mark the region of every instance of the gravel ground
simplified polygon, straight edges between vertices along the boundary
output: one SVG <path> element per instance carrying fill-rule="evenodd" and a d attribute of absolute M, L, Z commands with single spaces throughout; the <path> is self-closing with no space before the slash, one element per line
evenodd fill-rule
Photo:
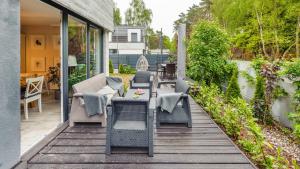
<path fill-rule="evenodd" d="M 294 142 L 293 141 L 293 140 L 280 130 L 278 128 L 274 127 L 265 127 L 263 130 L 267 140 L 276 147 L 281 147 L 284 152 L 284 155 L 288 156 L 291 158 L 296 159 L 299 163 L 300 161 L 300 145 Z"/>

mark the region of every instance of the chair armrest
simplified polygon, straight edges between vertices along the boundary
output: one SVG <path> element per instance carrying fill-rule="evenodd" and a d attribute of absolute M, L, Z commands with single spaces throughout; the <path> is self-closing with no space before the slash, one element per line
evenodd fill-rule
<path fill-rule="evenodd" d="M 83 93 L 75 93 L 74 92 L 73 97 L 83 97 Z"/>
<path fill-rule="evenodd" d="M 130 82 L 129 85 L 130 83 L 130 88 L 132 88 L 132 84 L 134 81 L 135 76 L 131 77 L 132 78 L 128 81 Z"/>
<path fill-rule="evenodd" d="M 160 88 L 162 84 L 172 84 L 176 85 L 176 81 L 159 81 L 158 84 L 158 88 Z"/>
<path fill-rule="evenodd" d="M 154 115 L 153 111 L 154 112 L 156 108 L 156 98 L 151 98 L 149 104 L 149 117 L 153 117 Z"/>
<path fill-rule="evenodd" d="M 153 83 L 154 79 L 154 78 L 151 74 L 150 79 L 150 83 Z"/>
<path fill-rule="evenodd" d="M 111 77 L 109 78 L 113 79 L 118 82 L 122 82 L 122 78 L 118 77 Z"/>
<path fill-rule="evenodd" d="M 107 117 L 111 117 L 112 115 L 112 107 L 111 106 L 107 106 Z"/>

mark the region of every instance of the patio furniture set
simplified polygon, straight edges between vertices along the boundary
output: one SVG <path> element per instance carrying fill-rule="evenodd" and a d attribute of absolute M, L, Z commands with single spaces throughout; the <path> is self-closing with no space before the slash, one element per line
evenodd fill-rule
<path fill-rule="evenodd" d="M 73 86 L 74 94 L 70 116 L 70 126 L 73 126 L 77 122 L 101 122 L 103 127 L 106 126 L 106 154 L 111 154 L 113 147 L 138 148 L 146 148 L 150 157 L 153 157 L 153 137 L 154 115 L 156 111 L 156 127 L 160 127 L 161 122 L 170 124 L 175 123 L 183 123 L 187 125 L 187 127 L 192 127 L 191 113 L 189 101 L 188 97 L 189 87 L 184 80 L 177 79 L 174 83 L 176 91 L 164 90 L 159 83 L 159 86 L 157 98 L 153 97 L 152 98 L 153 78 L 150 72 L 144 71 L 138 71 L 134 77 L 130 81 L 130 88 L 125 95 L 120 94 L 117 89 L 105 93 L 104 89 L 108 86 L 107 79 L 104 74 L 96 76 L 90 79 L 84 81 Z M 82 105 L 82 96 L 86 92 L 93 92 L 102 95 L 109 95 L 109 101 L 107 101 L 106 111 L 93 116 L 89 116 L 87 106 L 89 104 Z M 169 107 L 172 105 L 171 109 L 164 109 L 164 106 Z"/>

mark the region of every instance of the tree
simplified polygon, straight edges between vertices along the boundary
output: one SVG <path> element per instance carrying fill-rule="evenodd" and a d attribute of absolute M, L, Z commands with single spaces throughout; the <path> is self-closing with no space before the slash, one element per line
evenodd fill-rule
<path fill-rule="evenodd" d="M 114 20 L 114 25 L 121 25 L 122 21 L 121 12 L 120 14 L 120 9 L 116 7 L 115 7 L 113 12 Z"/>
<path fill-rule="evenodd" d="M 218 24 L 211 22 L 207 21 L 203 21 L 194 27 L 194 29 L 191 38 L 189 42 L 187 51 L 189 56 L 189 60 L 188 67 L 189 65 L 188 73 L 191 78 L 198 81 L 204 81 L 208 84 L 215 83 L 219 85 L 219 86 L 227 80 L 227 68 L 226 70 L 228 64 L 227 60 L 229 52 L 229 40 L 225 32 L 220 28 Z"/>
<path fill-rule="evenodd" d="M 260 54 L 266 56 L 269 60 L 273 60 L 277 58 L 284 58 L 296 48 L 297 35 L 297 19 L 299 15 L 300 5 L 300 0 L 221 0 L 213 0 L 212 7 L 212 13 L 219 22 L 233 37 L 233 47 L 240 49 L 245 53 L 249 53 L 253 56 Z"/>
<path fill-rule="evenodd" d="M 159 31 L 154 32 L 154 30 L 153 29 L 149 29 L 148 34 L 149 43 L 148 44 L 150 49 L 160 49 L 160 44 L 161 32 Z M 163 49 L 171 49 L 171 41 L 169 37 L 165 35 L 163 35 Z"/>
<path fill-rule="evenodd" d="M 230 81 L 229 80 L 229 84 L 228 87 L 226 91 L 226 100 L 229 101 L 234 98 L 242 98 L 239 85 L 238 82 L 238 72 L 239 74 L 237 66 L 235 63 L 234 68 Z"/>
<path fill-rule="evenodd" d="M 134 26 L 144 26 L 149 27 L 152 21 L 152 10 L 147 8 L 146 8 L 145 4 L 143 0 L 132 0 L 130 4 L 130 6 L 127 10 L 125 14 L 125 21 L 127 25 Z"/>
<path fill-rule="evenodd" d="M 203 10 L 203 12 L 206 18 L 210 20 L 211 18 L 211 9 L 213 2 L 212 4 L 212 0 L 203 0 L 200 2 L 200 6 Z"/>

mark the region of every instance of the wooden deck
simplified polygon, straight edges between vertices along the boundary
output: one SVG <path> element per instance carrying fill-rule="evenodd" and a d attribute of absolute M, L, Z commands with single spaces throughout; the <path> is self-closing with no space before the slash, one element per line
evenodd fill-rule
<path fill-rule="evenodd" d="M 154 157 L 148 157 L 146 151 L 142 150 L 130 150 L 119 149 L 113 150 L 113 154 L 109 156 L 105 155 L 106 129 L 98 127 L 94 125 L 83 125 L 72 127 L 68 127 L 64 130 L 44 147 L 27 162 L 27 167 L 31 169 L 82 169 L 80 168 L 90 169 L 94 168 L 101 169 L 122 169 L 126 168 L 133 169 L 210 169 L 251 169 L 256 168 L 251 163 L 203 110 L 200 106 L 190 99 L 192 111 L 193 124 L 193 128 L 188 128 L 178 125 L 171 125 L 166 126 L 162 125 L 161 129 L 155 129 L 154 144 Z"/>

